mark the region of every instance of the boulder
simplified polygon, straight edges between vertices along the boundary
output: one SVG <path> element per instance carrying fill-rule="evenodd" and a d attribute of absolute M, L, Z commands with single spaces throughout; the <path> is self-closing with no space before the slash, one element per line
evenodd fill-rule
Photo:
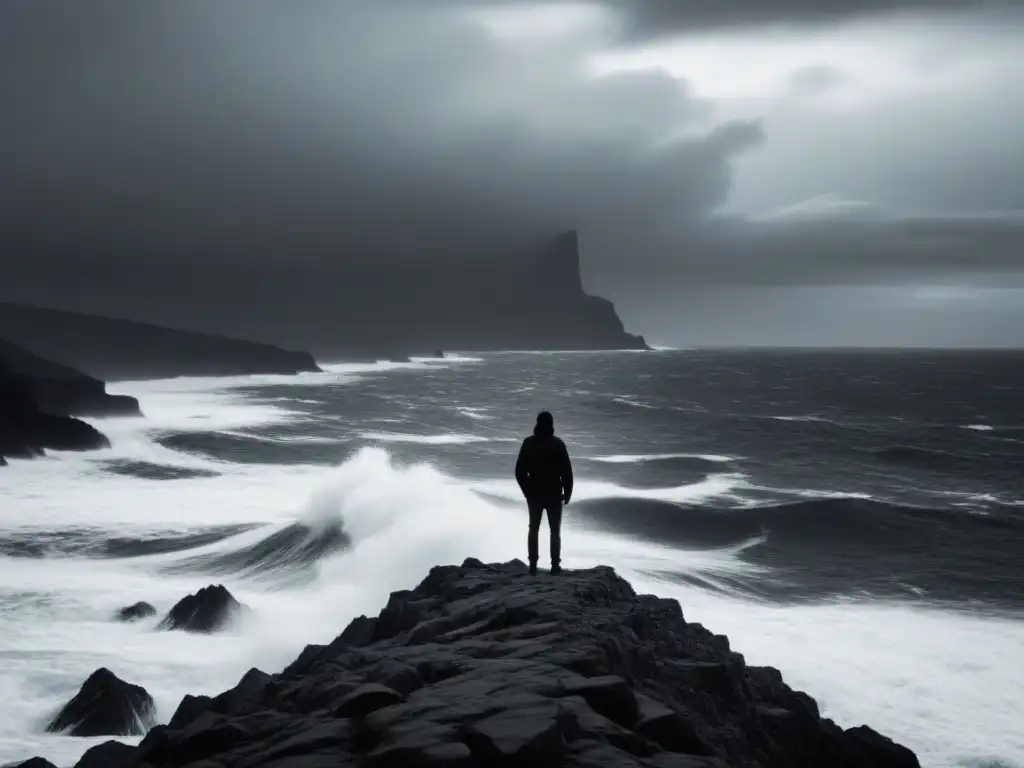
<path fill-rule="evenodd" d="M 124 622 L 132 622 L 155 615 L 157 611 L 154 606 L 145 601 L 141 601 L 122 608 L 116 614 L 117 619 Z"/>
<path fill-rule="evenodd" d="M 162 630 L 179 630 L 200 633 L 212 633 L 222 630 L 237 618 L 245 613 L 248 609 L 236 600 L 232 594 L 222 585 L 212 585 L 200 589 L 197 593 L 189 595 L 176 603 L 157 627 Z"/>
<path fill-rule="evenodd" d="M 47 726 L 47 731 L 64 733 L 74 736 L 101 736 L 142 735 L 155 724 L 155 708 L 153 700 L 144 688 L 123 681 L 107 668 L 101 668 L 90 675 L 78 692 L 60 711 Z"/>

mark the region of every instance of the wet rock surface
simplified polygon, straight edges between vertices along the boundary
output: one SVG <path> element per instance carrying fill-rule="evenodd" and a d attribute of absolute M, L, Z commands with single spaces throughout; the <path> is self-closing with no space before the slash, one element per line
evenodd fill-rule
<path fill-rule="evenodd" d="M 143 687 L 126 682 L 107 669 L 102 667 L 89 676 L 79 691 L 60 711 L 47 726 L 47 731 L 82 737 L 100 736 L 137 735 L 145 734 L 155 723 L 155 705 L 150 695 Z"/>
<path fill-rule="evenodd" d="M 147 618 L 155 615 L 157 611 L 155 607 L 148 602 L 140 601 L 128 606 L 123 607 L 116 613 L 116 617 L 119 621 L 128 622 L 132 622 Z"/>
<path fill-rule="evenodd" d="M 178 630 L 199 633 L 213 633 L 223 630 L 248 610 L 222 585 L 211 585 L 200 589 L 197 593 L 187 596 L 176 603 L 160 623 L 158 628 L 162 630 Z"/>
<path fill-rule="evenodd" d="M 520 766 L 695 768 L 916 768 L 919 764 L 914 754 L 865 726 L 844 730 L 820 715 L 812 697 L 787 687 L 777 669 L 747 666 L 742 656 L 730 650 L 729 640 L 685 619 L 677 601 L 636 595 L 628 584 L 607 567 L 530 577 L 521 561 L 491 566 L 469 559 L 461 566 L 435 567 L 416 589 L 394 593 L 378 618 L 358 617 L 332 644 L 310 646 L 277 676 L 252 669 L 235 688 L 214 698 L 185 696 L 168 725 L 153 728 L 137 747 L 126 747 L 107 759 L 110 765 L 148 767 L 197 765 L 239 768 L 315 768 L 331 766 L 474 768 Z M 86 754 L 78 768 L 91 768 L 97 759 Z"/>

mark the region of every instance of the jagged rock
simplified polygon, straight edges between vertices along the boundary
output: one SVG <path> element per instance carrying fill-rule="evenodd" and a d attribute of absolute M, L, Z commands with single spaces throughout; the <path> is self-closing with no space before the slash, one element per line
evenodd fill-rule
<path fill-rule="evenodd" d="M 176 603 L 160 623 L 158 628 L 164 630 L 180 630 L 201 633 L 214 633 L 226 627 L 236 618 L 248 610 L 222 585 L 212 585 L 203 588 L 193 595 L 189 595 Z"/>
<path fill-rule="evenodd" d="M 48 732 L 64 732 L 72 736 L 141 735 L 154 725 L 155 708 L 153 700 L 144 688 L 123 681 L 107 668 L 101 668 L 90 675 L 76 695 L 64 706 L 47 727 Z"/>
<path fill-rule="evenodd" d="M 155 615 L 157 611 L 153 605 L 143 601 L 141 601 L 120 609 L 117 614 L 117 618 L 121 621 L 128 622 L 132 622 Z"/>
<path fill-rule="evenodd" d="M 151 729 L 127 763 L 118 756 L 116 768 L 174 768 L 185 765 L 207 768 L 324 768 L 350 765 L 371 768 L 529 768 L 920 768 L 914 754 L 864 726 L 845 731 L 819 715 L 813 699 L 786 686 L 776 669 L 747 666 L 724 638 L 685 620 L 677 602 L 637 594 L 609 568 L 565 572 L 560 579 L 530 579 L 523 562 L 489 565 L 468 559 L 462 566 L 435 567 L 416 589 L 396 592 L 378 618 L 358 618 L 330 645 L 312 646 L 278 676 L 251 669 L 235 688 L 216 697 L 185 697 L 169 724 Z"/>

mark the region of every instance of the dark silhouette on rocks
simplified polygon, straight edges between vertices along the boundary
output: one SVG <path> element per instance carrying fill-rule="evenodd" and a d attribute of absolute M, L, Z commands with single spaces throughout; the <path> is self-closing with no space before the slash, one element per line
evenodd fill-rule
<path fill-rule="evenodd" d="M 120 609 L 117 614 L 117 618 L 121 621 L 130 622 L 150 617 L 156 614 L 156 608 L 147 602 L 141 601 Z"/>
<path fill-rule="evenodd" d="M 726 638 L 685 620 L 677 601 L 638 595 L 608 567 L 566 572 L 561 579 L 537 582 L 521 561 L 489 565 L 470 559 L 461 566 L 434 567 L 417 588 L 393 593 L 378 618 L 359 617 L 330 645 L 310 645 L 279 675 L 250 671 L 235 688 L 214 698 L 185 696 L 168 725 L 154 727 L 136 748 L 129 747 L 108 764 L 123 768 L 169 768 L 193 764 L 239 768 L 368 766 L 589 768 L 921 768 L 913 753 L 865 726 L 845 730 L 821 716 L 812 697 L 789 688 L 774 668 L 748 666 Z M 76 768 L 100 768 L 88 752 Z"/>
<path fill-rule="evenodd" d="M 289 374 L 320 370 L 309 353 L 288 351 L 270 345 L 172 329 L 152 324 L 11 303 L 0 303 L 0 335 L 50 358 L 63 361 L 102 379 L 148 379 L 181 376 L 224 376 L 266 374 Z"/>
<path fill-rule="evenodd" d="M 538 559 L 538 539 L 541 520 L 546 510 L 550 534 L 551 573 L 560 573 L 561 547 L 560 531 L 563 504 L 569 504 L 573 488 L 573 473 L 567 449 L 563 441 L 555 435 L 553 417 L 549 412 L 543 411 L 538 415 L 532 435 L 524 440 L 516 462 L 515 477 L 527 502 L 529 515 L 528 552 L 531 574 L 535 573 Z"/>
<path fill-rule="evenodd" d="M 43 412 L 38 404 L 32 380 L 11 371 L 4 362 L 0 359 L 0 456 L 24 458 L 30 458 L 43 455 L 46 449 L 76 451 L 91 450 L 109 447 L 110 443 L 106 437 L 92 426 L 75 418 Z"/>
<path fill-rule="evenodd" d="M 108 669 L 102 667 L 90 675 L 76 695 L 61 710 L 46 728 L 50 732 L 63 732 L 73 736 L 134 735 L 144 735 L 155 723 L 155 708 L 153 700 L 144 688 L 123 681 Z"/>
<path fill-rule="evenodd" d="M 222 630 L 247 610 L 223 585 L 212 585 L 203 588 L 193 595 L 189 595 L 175 604 L 158 626 L 161 630 L 180 630 L 199 633 L 212 633 Z"/>

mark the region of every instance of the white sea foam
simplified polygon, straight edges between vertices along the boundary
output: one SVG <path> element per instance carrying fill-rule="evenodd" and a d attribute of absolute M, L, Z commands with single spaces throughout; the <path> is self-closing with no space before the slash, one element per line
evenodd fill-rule
<path fill-rule="evenodd" d="M 677 459 L 698 459 L 710 462 L 723 463 L 738 460 L 738 457 L 710 454 L 676 453 L 661 453 L 659 454 L 623 454 L 588 457 L 592 460 L 604 463 L 620 464 L 641 463 L 651 461 L 659 461 Z"/>
<path fill-rule="evenodd" d="M 367 431 L 359 434 L 361 438 L 383 443 L 408 443 L 430 445 L 445 445 L 466 444 L 491 441 L 492 438 L 476 435 L 455 433 L 432 435 L 421 435 L 401 433 Z"/>

